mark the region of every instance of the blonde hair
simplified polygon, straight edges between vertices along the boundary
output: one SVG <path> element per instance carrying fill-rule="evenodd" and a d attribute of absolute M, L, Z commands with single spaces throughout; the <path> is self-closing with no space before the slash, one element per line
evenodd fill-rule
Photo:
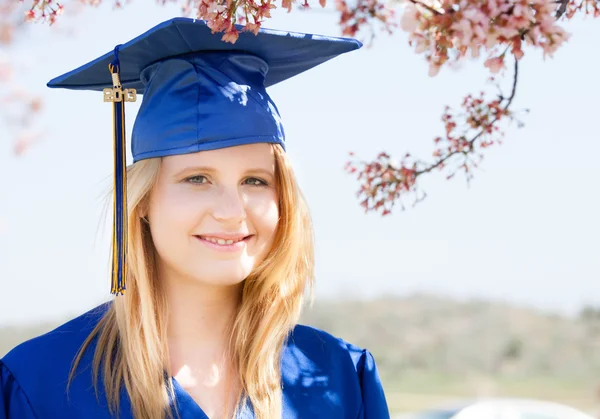
<path fill-rule="evenodd" d="M 172 416 L 169 404 L 174 398 L 173 382 L 165 376 L 165 367 L 168 363 L 168 349 L 166 335 L 166 306 L 156 268 L 156 254 L 148 226 L 141 218 L 146 213 L 149 195 L 158 176 L 161 158 L 140 161 L 128 167 L 128 235 L 127 288 L 125 295 L 115 298 L 111 306 L 85 341 L 74 360 L 69 379 L 69 386 L 85 351 L 97 340 L 92 366 L 94 386 L 98 396 L 98 375 L 102 369 L 103 383 L 111 414 L 118 414 L 121 387 L 124 385 L 130 399 L 133 416 L 137 419 L 162 419 Z M 275 160 L 275 175 L 278 192 L 280 218 L 275 235 L 273 247 L 265 259 L 244 281 L 240 306 L 231 327 L 229 350 L 241 384 L 237 411 L 248 398 L 258 419 L 272 419 L 282 417 L 281 355 L 284 344 L 300 317 L 306 291 L 312 292 L 314 273 L 314 256 L 312 224 L 307 206 L 285 153 L 279 145 L 273 145 Z"/>

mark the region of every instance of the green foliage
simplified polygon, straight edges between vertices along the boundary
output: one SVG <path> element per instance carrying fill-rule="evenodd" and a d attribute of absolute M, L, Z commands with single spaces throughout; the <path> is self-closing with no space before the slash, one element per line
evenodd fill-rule
<path fill-rule="evenodd" d="M 393 376 L 409 371 L 420 371 L 454 375 L 474 374 L 520 376 L 552 376 L 570 378 L 596 378 L 600 372 L 600 317 L 571 318 L 506 304 L 478 301 L 462 302 L 422 295 L 403 298 L 384 298 L 372 301 L 317 301 L 312 309 L 305 311 L 303 322 L 322 328 L 355 344 L 366 347 L 375 355 L 384 375 Z"/>

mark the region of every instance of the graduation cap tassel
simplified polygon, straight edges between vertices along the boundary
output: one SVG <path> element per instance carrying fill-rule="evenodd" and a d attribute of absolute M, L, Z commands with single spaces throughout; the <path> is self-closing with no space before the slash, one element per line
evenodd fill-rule
<path fill-rule="evenodd" d="M 114 155 L 114 200 L 113 215 L 114 219 L 113 228 L 113 247 L 111 281 L 111 294 L 118 295 L 123 294 L 126 287 L 126 278 L 127 272 L 126 268 L 127 240 L 127 221 L 128 217 L 127 210 L 127 182 L 125 116 L 125 102 L 136 102 L 136 89 L 122 89 L 120 78 L 117 46 L 115 50 L 115 59 L 108 67 L 112 77 L 113 87 L 104 89 L 104 101 L 113 103 Z"/>

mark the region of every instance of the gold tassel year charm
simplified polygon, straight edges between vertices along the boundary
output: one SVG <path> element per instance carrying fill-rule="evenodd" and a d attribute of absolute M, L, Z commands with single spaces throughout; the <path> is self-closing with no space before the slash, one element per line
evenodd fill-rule
<path fill-rule="evenodd" d="M 114 200 L 113 215 L 114 219 L 113 230 L 113 247 L 111 277 L 111 294 L 122 295 L 126 288 L 127 266 L 126 260 L 128 235 L 127 188 L 126 142 L 125 125 L 125 102 L 136 102 L 136 89 L 122 89 L 119 70 L 118 51 L 118 46 L 115 50 L 115 60 L 108 66 L 112 77 L 113 87 L 103 89 L 104 102 L 111 102 L 113 106 L 114 152 Z"/>

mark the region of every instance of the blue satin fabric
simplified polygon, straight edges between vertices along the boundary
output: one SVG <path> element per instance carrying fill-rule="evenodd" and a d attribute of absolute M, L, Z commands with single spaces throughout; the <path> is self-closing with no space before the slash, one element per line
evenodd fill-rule
<path fill-rule="evenodd" d="M 300 325 L 295 328 L 282 355 L 283 419 L 390 419 L 388 408 L 374 359 L 370 352 L 347 343 L 320 330 Z M 78 349 L 100 318 L 106 306 L 100 306 L 49 333 L 21 344 L 0 360 L 0 419 L 42 419 L 50 418 L 73 419 L 112 419 L 108 411 L 106 399 L 101 387 L 98 401 L 95 394 L 90 373 L 94 345 L 82 358 L 82 368 L 75 377 L 67 397 L 66 385 L 71 363 Z M 174 380 L 176 401 L 181 419 L 208 419 L 203 411 L 185 390 Z M 132 419 L 130 402 L 124 390 L 121 395 L 121 419 Z M 247 405 L 240 415 L 240 419 L 250 419 L 254 417 L 251 405 Z"/>
<path fill-rule="evenodd" d="M 234 44 L 221 41 L 222 34 L 212 32 L 205 21 L 187 18 L 177 17 L 161 23 L 118 47 L 121 79 L 124 88 L 134 88 L 142 95 L 145 87 L 140 78 L 140 73 L 149 65 L 166 59 L 199 52 L 244 52 L 261 58 L 268 64 L 269 70 L 265 78 L 265 88 L 295 76 L 340 55 L 361 48 L 363 44 L 355 39 L 334 37 L 261 28 L 256 36 L 250 32 L 240 32 L 239 38 Z M 115 59 L 112 48 L 109 52 L 75 69 L 55 78 L 48 82 L 48 87 L 81 90 L 100 91 L 104 88 L 113 86 L 106 67 Z M 235 25 L 240 31 L 242 26 Z"/>
<path fill-rule="evenodd" d="M 78 90 L 100 90 L 114 87 L 108 67 L 109 63 L 117 63 L 122 89 L 136 89 L 138 95 L 144 95 L 141 107 L 135 121 L 132 137 L 132 153 L 135 161 L 147 158 L 190 153 L 252 143 L 275 143 L 284 146 L 284 131 L 277 107 L 266 92 L 266 88 L 297 75 L 342 54 L 361 48 L 362 44 L 355 39 L 331 37 L 260 28 L 259 33 L 242 32 L 235 44 L 221 41 L 222 34 L 213 32 L 204 21 L 185 18 L 174 18 L 160 24 L 124 44 L 86 64 L 49 81 L 48 87 Z"/>
<path fill-rule="evenodd" d="M 268 68 L 267 63 L 260 58 L 245 53 L 212 52 L 189 55 L 161 61 L 151 65 L 141 72 L 141 80 L 145 87 L 142 105 L 135 121 L 132 136 L 132 153 L 135 161 L 147 158 L 182 154 L 258 142 L 276 143 L 285 148 L 283 127 L 278 110 L 266 91 L 264 83 Z"/>

